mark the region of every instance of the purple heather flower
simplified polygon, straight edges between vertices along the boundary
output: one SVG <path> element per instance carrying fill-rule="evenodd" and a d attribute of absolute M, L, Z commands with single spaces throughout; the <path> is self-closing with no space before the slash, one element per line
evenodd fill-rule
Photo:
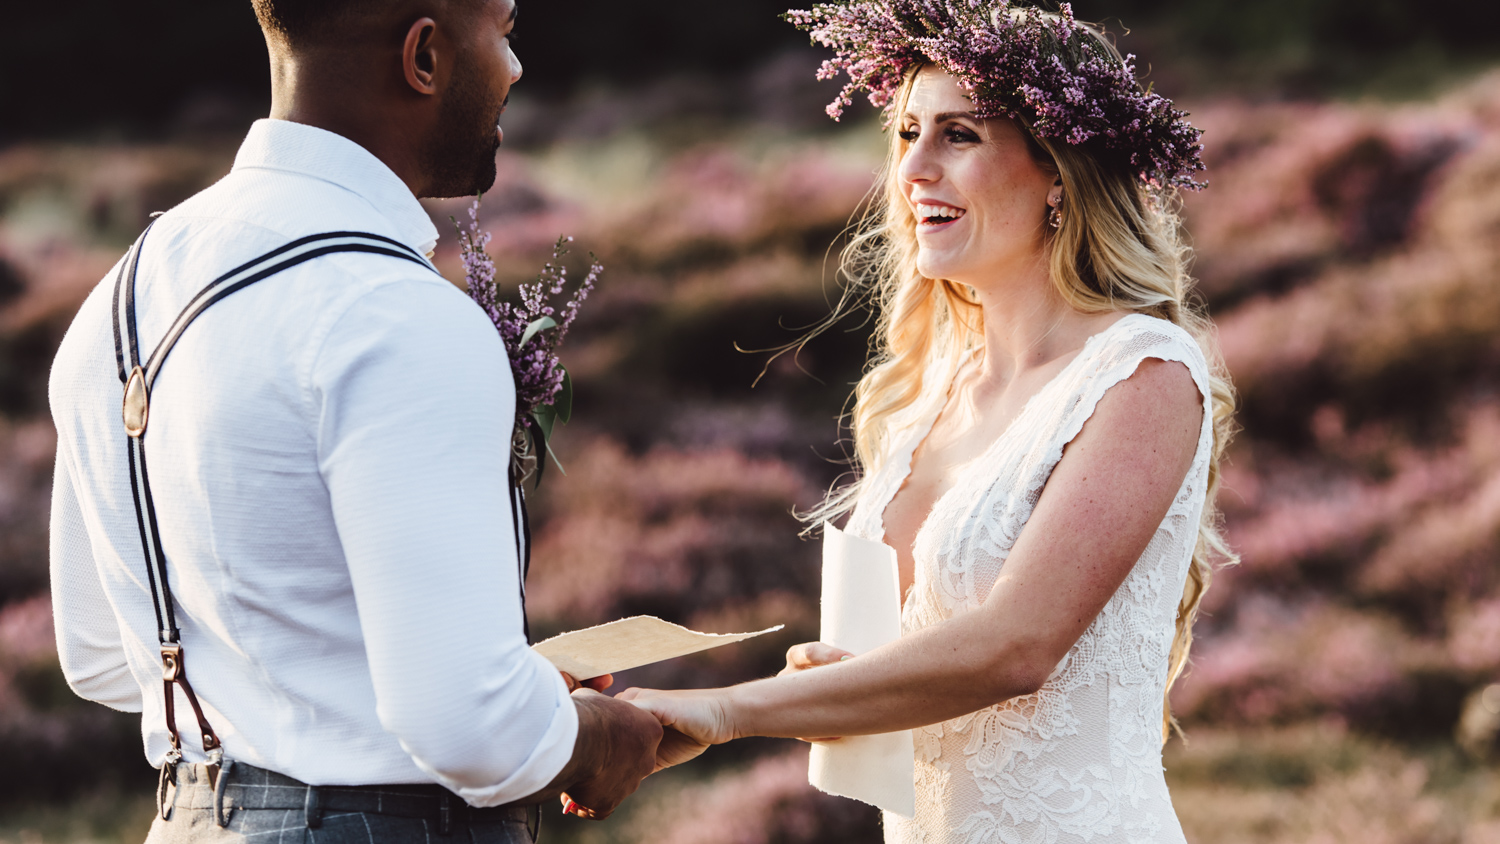
<path fill-rule="evenodd" d="M 1130 162 L 1143 183 L 1195 189 L 1204 187 L 1191 176 L 1202 170 L 1200 132 L 1166 98 L 1142 89 L 1137 81 L 1133 54 L 1117 61 L 1075 20 L 1070 4 L 1062 3 L 1055 15 L 1009 0 L 840 0 L 786 13 L 787 20 L 836 53 L 819 68 L 818 79 L 832 79 L 842 71 L 849 79 L 827 110 L 836 121 L 860 89 L 891 122 L 894 95 L 910 67 L 931 62 L 952 74 L 969 93 L 978 116 L 1024 118 L 1038 135 L 1075 144 L 1094 143 Z"/>
<path fill-rule="evenodd" d="M 516 389 L 516 426 L 528 429 L 535 429 L 534 412 L 553 403 L 562 389 L 566 373 L 557 356 L 557 351 L 576 317 L 581 306 L 595 286 L 603 268 L 592 256 L 590 270 L 568 300 L 559 307 L 553 303 L 567 287 L 568 271 L 562 262 L 572 237 L 560 237 L 555 245 L 552 261 L 546 264 L 535 282 L 521 285 L 518 292 L 519 304 L 501 300 L 492 259 L 485 250 L 492 236 L 480 229 L 478 222 L 478 199 L 469 210 L 469 223 L 460 230 L 461 255 L 469 295 L 484 311 L 499 332 L 509 358 Z M 522 346 L 521 342 L 529 326 L 542 317 L 553 317 L 557 328 L 537 332 Z"/>

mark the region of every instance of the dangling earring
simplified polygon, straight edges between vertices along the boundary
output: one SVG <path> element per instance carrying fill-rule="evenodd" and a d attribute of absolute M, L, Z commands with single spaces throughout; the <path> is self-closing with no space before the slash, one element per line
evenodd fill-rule
<path fill-rule="evenodd" d="M 1062 222 L 1061 206 L 1063 201 L 1060 195 L 1055 204 L 1049 203 L 1050 210 L 1047 216 L 1048 225 L 1054 230 L 1060 229 Z"/>

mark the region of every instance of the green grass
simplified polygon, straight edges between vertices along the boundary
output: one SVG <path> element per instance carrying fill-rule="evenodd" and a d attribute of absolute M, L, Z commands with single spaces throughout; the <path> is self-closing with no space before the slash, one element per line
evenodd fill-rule
<path fill-rule="evenodd" d="M 124 793 L 109 791 L 96 793 L 69 803 L 15 806 L 0 808 L 0 844 L 139 844 L 149 831 L 155 808 L 154 794 L 146 793 Z M 87 765 L 79 764 L 79 776 L 87 777 Z"/>

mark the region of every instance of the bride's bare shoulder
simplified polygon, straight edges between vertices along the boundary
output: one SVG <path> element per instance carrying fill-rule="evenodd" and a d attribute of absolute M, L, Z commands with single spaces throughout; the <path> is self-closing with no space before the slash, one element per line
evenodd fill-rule
<path fill-rule="evenodd" d="M 1196 448 L 1203 421 L 1203 398 L 1188 366 L 1180 361 L 1148 357 L 1141 361 L 1130 376 L 1108 389 L 1101 398 L 1074 445 L 1087 445 L 1090 441 L 1103 438 L 1111 443 L 1111 453 L 1122 447 L 1128 450 L 1146 450 L 1167 458 L 1167 452 L 1178 456 L 1184 468 L 1190 463 Z"/>

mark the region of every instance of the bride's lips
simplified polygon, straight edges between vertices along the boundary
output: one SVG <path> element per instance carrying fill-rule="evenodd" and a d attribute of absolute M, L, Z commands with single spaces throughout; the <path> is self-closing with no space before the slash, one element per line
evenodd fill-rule
<path fill-rule="evenodd" d="M 966 209 L 945 202 L 934 200 L 914 200 L 913 204 L 918 221 L 918 232 L 923 233 L 933 233 L 951 227 L 966 215 Z"/>

